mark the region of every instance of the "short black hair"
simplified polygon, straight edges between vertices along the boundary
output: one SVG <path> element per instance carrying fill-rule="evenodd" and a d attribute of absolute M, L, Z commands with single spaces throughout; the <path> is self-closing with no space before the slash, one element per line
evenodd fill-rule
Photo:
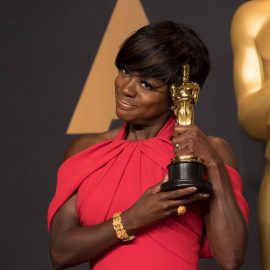
<path fill-rule="evenodd" d="M 208 74 L 210 67 L 210 63 L 208 50 L 203 42 L 193 30 L 181 24 L 170 21 L 160 21 L 162 22 L 153 23 L 143 27 L 138 30 L 128 38 L 124 42 L 121 47 L 115 60 L 115 64 L 118 69 L 126 68 L 131 71 L 136 71 L 140 76 L 154 78 L 159 80 L 169 85 L 173 83 L 181 82 L 183 64 L 189 64 L 190 68 L 190 81 L 195 82 L 202 86 Z"/>

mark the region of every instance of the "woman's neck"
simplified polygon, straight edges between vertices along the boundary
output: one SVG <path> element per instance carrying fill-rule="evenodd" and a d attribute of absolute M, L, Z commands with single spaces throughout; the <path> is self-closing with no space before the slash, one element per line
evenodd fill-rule
<path fill-rule="evenodd" d="M 128 124 L 128 128 L 126 136 L 126 139 L 131 141 L 144 140 L 151 138 L 156 136 L 167 121 L 169 119 L 170 115 L 165 117 L 159 121 L 155 121 L 155 123 L 149 123 L 145 125 L 138 125 L 130 123 Z"/>

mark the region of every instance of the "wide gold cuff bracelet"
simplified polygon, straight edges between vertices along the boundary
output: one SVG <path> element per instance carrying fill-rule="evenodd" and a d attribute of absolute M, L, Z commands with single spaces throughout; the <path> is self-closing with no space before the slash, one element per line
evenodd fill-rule
<path fill-rule="evenodd" d="M 120 212 L 113 214 L 113 219 L 112 224 L 114 229 L 116 233 L 117 238 L 121 240 L 123 242 L 125 242 L 133 240 L 136 237 L 133 235 L 128 235 L 128 234 L 124 227 L 122 223 L 121 216 L 121 212 Z"/>

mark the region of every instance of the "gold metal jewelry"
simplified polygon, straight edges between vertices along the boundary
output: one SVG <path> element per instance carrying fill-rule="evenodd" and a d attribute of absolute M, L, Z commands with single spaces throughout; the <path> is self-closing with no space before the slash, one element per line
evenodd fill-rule
<path fill-rule="evenodd" d="M 184 215 L 185 214 L 187 209 L 186 206 L 182 205 L 180 205 L 177 210 L 177 214 L 180 216 Z"/>
<path fill-rule="evenodd" d="M 181 156 L 178 158 L 180 161 L 191 162 L 196 162 L 204 164 L 204 160 L 201 158 L 190 155 L 185 155 Z"/>
<path fill-rule="evenodd" d="M 115 230 L 117 238 L 121 240 L 123 242 L 125 242 L 133 240 L 136 237 L 133 235 L 128 235 L 127 231 L 125 229 L 122 223 L 121 216 L 121 212 L 120 212 L 113 214 L 113 222 L 112 220 L 113 229 Z"/>

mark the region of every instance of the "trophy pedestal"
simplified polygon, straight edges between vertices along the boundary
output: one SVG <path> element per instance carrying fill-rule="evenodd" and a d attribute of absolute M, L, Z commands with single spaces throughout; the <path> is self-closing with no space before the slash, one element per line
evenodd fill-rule
<path fill-rule="evenodd" d="M 176 163 L 171 163 L 168 167 L 168 174 L 169 180 L 161 185 L 161 191 L 168 191 L 185 188 L 193 186 L 197 187 L 197 193 L 205 193 L 212 194 L 212 183 L 205 181 L 204 177 L 205 173 L 205 166 L 199 162 L 181 161 Z"/>

